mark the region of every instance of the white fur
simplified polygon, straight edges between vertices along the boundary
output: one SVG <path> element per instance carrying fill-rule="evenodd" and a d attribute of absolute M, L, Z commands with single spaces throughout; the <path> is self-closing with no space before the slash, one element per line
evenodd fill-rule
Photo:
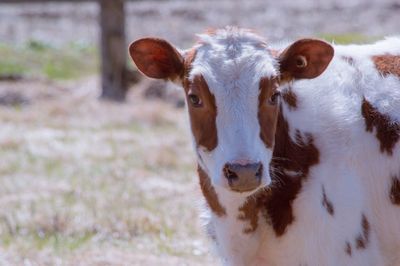
<path fill-rule="evenodd" d="M 218 143 L 217 148 L 210 152 L 201 148 L 197 150 L 199 163 L 211 178 L 221 203 L 226 209 L 226 216 L 220 217 L 210 214 L 209 226 L 216 235 L 218 252 L 225 265 L 306 265 L 310 266 L 337 265 L 400 265 L 400 207 L 393 205 L 389 200 L 391 176 L 400 174 L 400 148 L 397 142 L 392 156 L 381 153 L 376 135 L 365 131 L 365 121 L 361 114 L 361 104 L 364 97 L 382 113 L 390 116 L 394 120 L 400 123 L 400 79 L 394 76 L 382 77 L 374 66 L 370 56 L 385 54 L 400 55 L 400 38 L 392 38 L 370 45 L 334 46 L 335 56 L 326 71 L 316 79 L 297 81 L 290 85 L 297 96 L 298 109 L 292 110 L 283 104 L 283 112 L 293 135 L 295 129 L 312 134 L 320 153 L 320 163 L 311 168 L 310 174 L 293 204 L 295 222 L 288 226 L 287 231 L 283 236 L 277 237 L 269 224 L 260 217 L 257 231 L 251 234 L 242 233 L 247 223 L 238 219 L 238 208 L 243 205 L 249 195 L 230 192 L 222 175 L 222 168 L 225 163 L 243 159 L 263 162 L 264 166 L 268 166 L 273 151 L 266 149 L 259 136 L 260 130 L 257 115 L 259 82 L 262 77 L 272 77 L 278 75 L 278 65 L 265 47 L 257 46 L 262 40 L 254 34 L 235 29 L 218 31 L 214 36 L 202 35 L 190 77 L 199 74 L 203 75 L 216 99 Z M 367 217 L 371 227 L 368 245 L 365 250 L 356 250 L 354 242 L 361 229 L 360 225 L 363 214 Z M 321 189 L 322 185 L 336 210 L 332 218 L 321 205 Z M 352 244 L 352 255 L 348 256 L 344 251 L 346 240 Z M 268 171 L 264 171 L 263 183 L 267 186 L 270 182 Z M 354 59 L 353 66 L 344 60 L 343 55 Z"/>
<path fill-rule="evenodd" d="M 389 191 L 393 175 L 400 175 L 400 147 L 397 142 L 391 157 L 381 152 L 379 142 L 374 133 L 366 131 L 365 121 L 361 113 L 361 106 L 363 98 L 367 100 L 382 113 L 390 116 L 395 123 L 400 123 L 400 78 L 393 75 L 382 77 L 375 67 L 371 59 L 373 55 L 381 55 L 385 54 L 400 55 L 400 38 L 392 38 L 370 45 L 335 46 L 335 56 L 328 68 L 321 76 L 315 79 L 295 82 L 292 87 L 298 98 L 298 110 L 292 112 L 284 108 L 285 116 L 291 128 L 310 133 L 315 137 L 317 146 L 320 152 L 320 164 L 312 168 L 312 173 L 294 203 L 296 222 L 281 239 L 281 246 L 269 245 L 267 239 L 265 250 L 271 251 L 271 257 L 277 257 L 277 265 L 293 265 L 297 258 L 302 258 L 308 254 L 300 254 L 289 260 L 286 255 L 288 250 L 295 250 L 292 240 L 303 243 L 315 250 L 319 250 L 317 257 L 305 259 L 309 265 L 400 265 L 400 207 L 392 204 L 389 199 Z M 361 213 L 365 213 L 370 223 L 371 231 L 370 245 L 363 252 L 354 250 L 351 258 L 343 252 L 344 239 L 353 238 L 359 227 Z M 334 219 L 330 219 L 327 215 L 319 215 L 318 202 L 320 198 L 319 184 L 323 184 L 336 209 Z M 354 67 L 344 60 L 343 56 L 353 57 Z M 308 241 L 314 241 L 314 245 L 310 245 Z M 324 229 L 329 222 L 329 227 Z"/>
<path fill-rule="evenodd" d="M 217 109 L 216 125 L 217 129 L 218 145 L 214 150 L 209 151 L 202 147 L 195 147 L 198 158 L 198 162 L 211 179 L 212 184 L 218 195 L 221 204 L 226 210 L 226 216 L 218 217 L 211 213 L 208 228 L 217 236 L 217 251 L 226 265 L 244 265 L 255 256 L 259 244 L 261 240 L 261 235 L 246 235 L 242 233 L 246 225 L 236 219 L 239 214 L 238 207 L 242 205 L 251 193 L 239 193 L 230 191 L 227 180 L 223 175 L 223 168 L 226 163 L 233 163 L 242 161 L 257 162 L 262 162 L 264 168 L 261 187 L 268 185 L 272 182 L 267 169 L 272 156 L 272 150 L 266 148 L 260 137 L 260 126 L 258 120 L 259 85 L 261 78 L 266 77 L 270 78 L 278 75 L 277 63 L 268 50 L 265 41 L 257 35 L 248 31 L 236 28 L 227 28 L 219 31 L 214 35 L 199 35 L 199 43 L 196 47 L 196 54 L 190 74 L 189 79 L 193 79 L 197 75 L 202 75 L 206 81 L 211 93 L 215 96 Z M 244 247 L 242 243 L 248 243 Z"/>

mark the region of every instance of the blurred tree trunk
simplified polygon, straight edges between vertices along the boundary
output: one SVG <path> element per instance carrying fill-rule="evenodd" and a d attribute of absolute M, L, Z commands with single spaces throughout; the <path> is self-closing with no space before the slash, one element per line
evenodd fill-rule
<path fill-rule="evenodd" d="M 101 98 L 119 101 L 124 101 L 127 93 L 130 78 L 130 74 L 126 65 L 126 50 L 127 52 L 125 33 L 125 25 L 124 0 L 99 0 L 100 8 L 101 45 L 101 65 L 102 89 Z"/>

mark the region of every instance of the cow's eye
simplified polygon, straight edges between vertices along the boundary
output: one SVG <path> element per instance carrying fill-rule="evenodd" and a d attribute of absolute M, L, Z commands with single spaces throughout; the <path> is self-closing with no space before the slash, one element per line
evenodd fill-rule
<path fill-rule="evenodd" d="M 278 92 L 274 92 L 270 98 L 268 99 L 268 103 L 271 105 L 275 105 L 277 104 L 280 93 Z"/>
<path fill-rule="evenodd" d="M 189 100 L 192 105 L 192 106 L 196 107 L 200 107 L 202 106 L 202 102 L 200 98 L 197 95 L 193 94 L 189 94 L 188 97 Z"/>

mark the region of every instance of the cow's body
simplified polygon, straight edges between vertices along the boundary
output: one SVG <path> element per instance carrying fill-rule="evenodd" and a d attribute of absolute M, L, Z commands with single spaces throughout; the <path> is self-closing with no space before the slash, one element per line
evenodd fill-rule
<path fill-rule="evenodd" d="M 327 70 L 317 79 L 295 82 L 292 89 L 297 98 L 297 108 L 284 108 L 283 112 L 291 130 L 296 129 L 313 135 L 320 155 L 319 163 L 314 166 L 307 180 L 303 184 L 303 188 L 293 203 L 296 220 L 293 224 L 293 228 L 287 227 L 287 244 L 299 242 L 300 246 L 307 247 L 310 240 L 317 252 L 310 256 L 312 249 L 306 252 L 305 262 L 309 265 L 329 265 L 329 258 L 337 258 L 339 263 L 333 261 L 330 265 L 400 265 L 400 205 L 394 201 L 399 196 L 400 191 L 393 179 L 400 180 L 400 39 L 389 39 L 372 45 L 356 46 L 335 46 L 335 56 Z M 386 56 L 386 62 L 381 62 L 391 69 L 392 74 L 383 73 L 377 57 Z M 333 211 L 329 212 L 324 203 L 322 187 Z M 368 222 L 368 230 L 362 228 L 362 215 Z M 369 232 L 368 237 L 363 236 L 363 231 Z M 379 252 L 383 259 L 383 264 L 379 259 Z M 313 255 L 320 260 L 313 261 Z M 279 263 L 276 265 L 295 265 Z M 360 235 L 366 239 L 358 239 Z"/>
<path fill-rule="evenodd" d="M 400 265 L 400 44 L 400 39 L 389 39 L 373 45 L 357 46 L 332 46 L 318 40 L 304 39 L 294 43 L 284 50 L 271 48 L 266 42 L 251 32 L 229 28 L 205 34 L 194 48 L 181 53 L 164 40 L 149 38 L 139 40 L 131 45 L 130 52 L 139 69 L 148 76 L 180 81 L 186 93 L 195 149 L 198 158 L 200 185 L 208 206 L 207 219 L 208 232 L 215 241 L 218 252 L 226 265 L 329 266 L 338 265 Z M 274 94 L 281 90 L 281 101 L 276 103 Z"/>
<path fill-rule="evenodd" d="M 278 124 L 277 135 L 285 120 L 288 124 L 290 140 L 296 142 L 296 130 L 303 136 L 310 135 L 319 153 L 318 163 L 311 165 L 309 175 L 301 179 L 301 189 L 293 195 L 292 212 L 287 206 L 276 204 L 269 207 L 270 196 L 261 195 L 269 199 L 259 207 L 263 209 L 283 207 L 277 215 L 284 216 L 293 215 L 293 222 L 273 217 L 274 210 L 267 212 L 265 217 L 260 210 L 258 228 L 252 234 L 240 233 L 243 226 L 236 217 L 244 213 L 235 211 L 243 207 L 244 202 L 239 203 L 226 218 L 215 218 L 214 224 L 221 224 L 219 231 L 232 235 L 220 238 L 227 241 L 219 244 L 229 264 L 238 265 L 310 265 L 400 265 L 400 188 L 397 181 L 400 177 L 400 76 L 400 39 L 389 39 L 372 45 L 354 46 L 335 46 L 335 56 L 326 71 L 316 79 L 299 81 L 284 87 L 284 98 L 289 94 L 291 98 L 282 101 L 282 115 Z M 278 168 L 275 178 L 279 182 L 282 190 L 292 190 L 291 182 L 285 181 L 296 177 L 298 173 L 285 168 L 284 161 L 288 159 L 284 156 L 273 165 Z M 380 55 L 390 55 L 395 57 L 387 58 L 387 62 L 395 62 L 398 74 L 382 75 L 375 64 L 373 58 Z M 271 195 L 278 203 L 283 197 L 279 191 Z M 275 150 L 282 142 L 278 139 L 288 137 L 284 135 L 276 136 Z M 236 229 L 223 229 L 230 223 L 236 223 Z M 230 203 L 230 198 L 221 198 L 222 205 Z M 282 233 L 282 224 L 272 227 L 273 223 L 283 223 L 285 228 Z M 254 254 L 256 243 L 262 243 Z M 223 250 L 232 245 L 231 251 Z"/>

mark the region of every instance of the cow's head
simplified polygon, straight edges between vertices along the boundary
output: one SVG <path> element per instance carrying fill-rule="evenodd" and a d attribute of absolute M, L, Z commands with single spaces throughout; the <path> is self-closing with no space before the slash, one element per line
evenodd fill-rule
<path fill-rule="evenodd" d="M 140 71 L 148 77 L 159 79 L 166 79 L 179 82 L 183 87 L 185 92 L 193 137 L 200 167 L 211 179 L 214 186 L 240 192 L 252 192 L 261 186 L 268 185 L 271 181 L 268 169 L 271 160 L 279 108 L 279 92 L 278 88 L 281 83 L 297 79 L 308 79 L 316 77 L 324 71 L 333 56 L 333 48 L 328 44 L 320 40 L 308 39 L 299 40 L 282 51 L 272 51 L 263 39 L 247 30 L 231 28 L 217 31 L 199 36 L 200 40 L 193 48 L 183 51 L 177 49 L 165 40 L 154 38 L 143 38 L 132 43 L 129 49 L 131 57 Z"/>

